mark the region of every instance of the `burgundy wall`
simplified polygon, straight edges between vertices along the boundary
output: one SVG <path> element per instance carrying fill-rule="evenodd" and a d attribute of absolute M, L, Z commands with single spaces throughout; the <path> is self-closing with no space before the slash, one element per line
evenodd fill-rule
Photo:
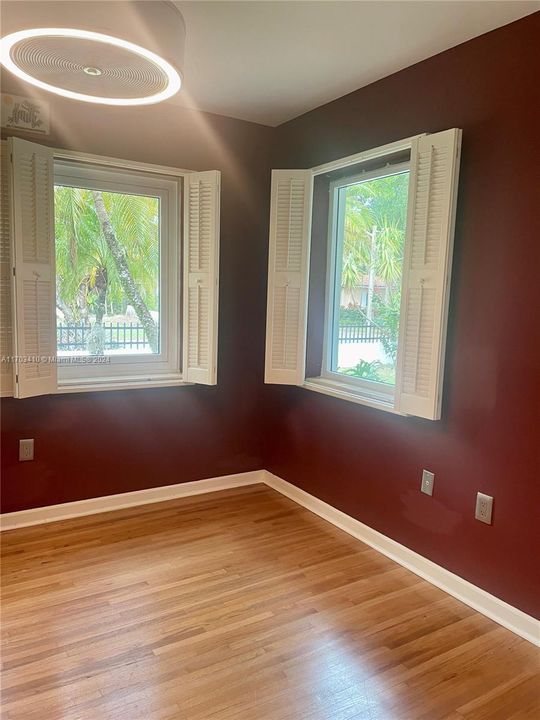
<path fill-rule="evenodd" d="M 269 386 L 265 388 L 267 436 L 264 467 L 530 614 L 540 614 L 540 603 L 533 566 L 538 549 L 539 453 L 539 387 L 540 328 L 537 319 L 539 285 L 538 168 L 538 115 L 537 110 L 539 13 L 425 61 L 287 123 L 277 130 L 280 167 L 305 168 L 418 133 L 456 127 L 463 128 L 463 148 L 450 311 L 443 417 L 439 423 L 400 417 L 296 388 Z M 478 490 L 495 496 L 493 526 L 474 521 L 475 495 Z M 422 467 L 436 473 L 433 499 L 419 492 Z"/>
<path fill-rule="evenodd" d="M 6 399 L 2 400 L 2 508 L 4 512 L 262 468 L 261 437 L 258 424 L 257 399 L 262 379 L 264 332 L 266 256 L 269 189 L 268 152 L 272 129 L 253 124 L 167 106 L 132 109 L 98 108 L 56 99 L 50 95 L 46 98 L 52 105 L 52 135 L 45 140 L 53 146 L 191 169 L 218 169 L 222 170 L 220 326 L 218 387 L 195 387 L 58 395 L 24 400 Z M 35 437 L 35 462 L 18 463 L 18 439 Z M 19 90 L 19 94 L 28 95 L 28 88 Z"/>

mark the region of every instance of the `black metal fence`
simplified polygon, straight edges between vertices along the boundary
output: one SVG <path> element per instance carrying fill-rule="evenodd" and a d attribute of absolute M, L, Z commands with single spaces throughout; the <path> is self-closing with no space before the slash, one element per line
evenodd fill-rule
<path fill-rule="evenodd" d="M 380 341 L 384 335 L 384 331 L 379 327 L 373 324 L 362 324 L 360 325 L 340 325 L 338 339 L 340 344 L 357 343 L 370 343 Z"/>
<path fill-rule="evenodd" d="M 142 325 L 130 323 L 109 323 L 103 325 L 105 350 L 133 350 L 148 349 L 149 345 Z M 57 326 L 57 346 L 59 351 L 86 351 L 91 328 L 90 324 L 67 325 L 60 322 Z M 359 325 L 339 325 L 339 344 L 360 343 L 370 343 L 380 341 L 383 336 L 384 332 L 381 328 L 373 324 L 363 324 Z"/>
<path fill-rule="evenodd" d="M 131 323 L 107 323 L 103 325 L 105 350 L 118 350 L 122 349 L 133 350 L 148 349 L 149 346 L 143 326 Z M 57 347 L 59 351 L 83 351 L 87 350 L 89 336 L 92 326 L 89 324 L 67 325 L 60 323 L 57 326 Z"/>

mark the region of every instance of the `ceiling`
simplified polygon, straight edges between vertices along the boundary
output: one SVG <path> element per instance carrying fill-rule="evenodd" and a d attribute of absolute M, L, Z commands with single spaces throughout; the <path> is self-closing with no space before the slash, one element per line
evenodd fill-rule
<path fill-rule="evenodd" d="M 540 1 L 524 0 L 400 0 L 354 1 L 328 0 L 264 1 L 179 1 L 175 3 L 185 17 L 186 29 L 184 85 L 180 92 L 167 102 L 274 126 L 424 59 L 540 9 Z M 51 1 L 29 2 L 2 2 L 2 20 L 23 20 L 23 27 L 42 22 L 36 16 L 54 17 Z M 89 17 L 89 3 L 71 1 L 60 4 L 75 26 L 99 23 L 107 18 L 107 14 Z M 160 27 L 157 13 L 155 30 L 160 37 L 169 27 Z M 13 81 L 2 72 L 5 87 Z M 101 3 L 94 0 L 91 8 L 99 8 Z M 126 6 L 126 22 L 129 26 L 129 10 Z"/>
<path fill-rule="evenodd" d="M 175 2 L 184 15 L 187 35 L 185 52 L 184 87 L 174 102 L 212 112 L 274 126 L 424 59 L 540 9 L 540 2 L 472 0 L 450 2 L 442 1 L 342 1 L 314 2 L 301 0 L 294 2 L 205 2 Z"/>

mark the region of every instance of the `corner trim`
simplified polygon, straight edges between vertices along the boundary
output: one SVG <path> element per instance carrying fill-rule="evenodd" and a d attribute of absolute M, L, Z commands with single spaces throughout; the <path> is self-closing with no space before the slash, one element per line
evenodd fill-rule
<path fill-rule="evenodd" d="M 267 471 L 263 471 L 265 484 L 352 536 L 360 540 L 435 586 L 511 631 L 535 645 L 540 646 L 540 621 L 514 607 L 386 536 L 301 489 Z"/>
<path fill-rule="evenodd" d="M 4 531 L 62 520 L 122 509 L 190 496 L 251 485 L 264 482 L 263 475 L 264 471 L 258 470 L 152 488 L 48 506 L 2 514 L 0 516 L 0 530 Z"/>

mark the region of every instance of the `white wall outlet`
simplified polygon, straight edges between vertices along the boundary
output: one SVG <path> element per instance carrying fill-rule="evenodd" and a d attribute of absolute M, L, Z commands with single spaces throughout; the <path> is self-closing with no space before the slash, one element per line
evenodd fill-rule
<path fill-rule="evenodd" d="M 433 495 L 433 491 L 434 481 L 435 476 L 434 473 L 424 469 L 422 474 L 421 491 L 422 492 L 431 496 Z"/>
<path fill-rule="evenodd" d="M 34 439 L 21 439 L 19 442 L 19 461 L 30 461 L 34 459 Z"/>
<path fill-rule="evenodd" d="M 493 497 L 479 492 L 477 494 L 475 517 L 476 519 L 487 524 L 491 524 L 492 519 Z"/>

